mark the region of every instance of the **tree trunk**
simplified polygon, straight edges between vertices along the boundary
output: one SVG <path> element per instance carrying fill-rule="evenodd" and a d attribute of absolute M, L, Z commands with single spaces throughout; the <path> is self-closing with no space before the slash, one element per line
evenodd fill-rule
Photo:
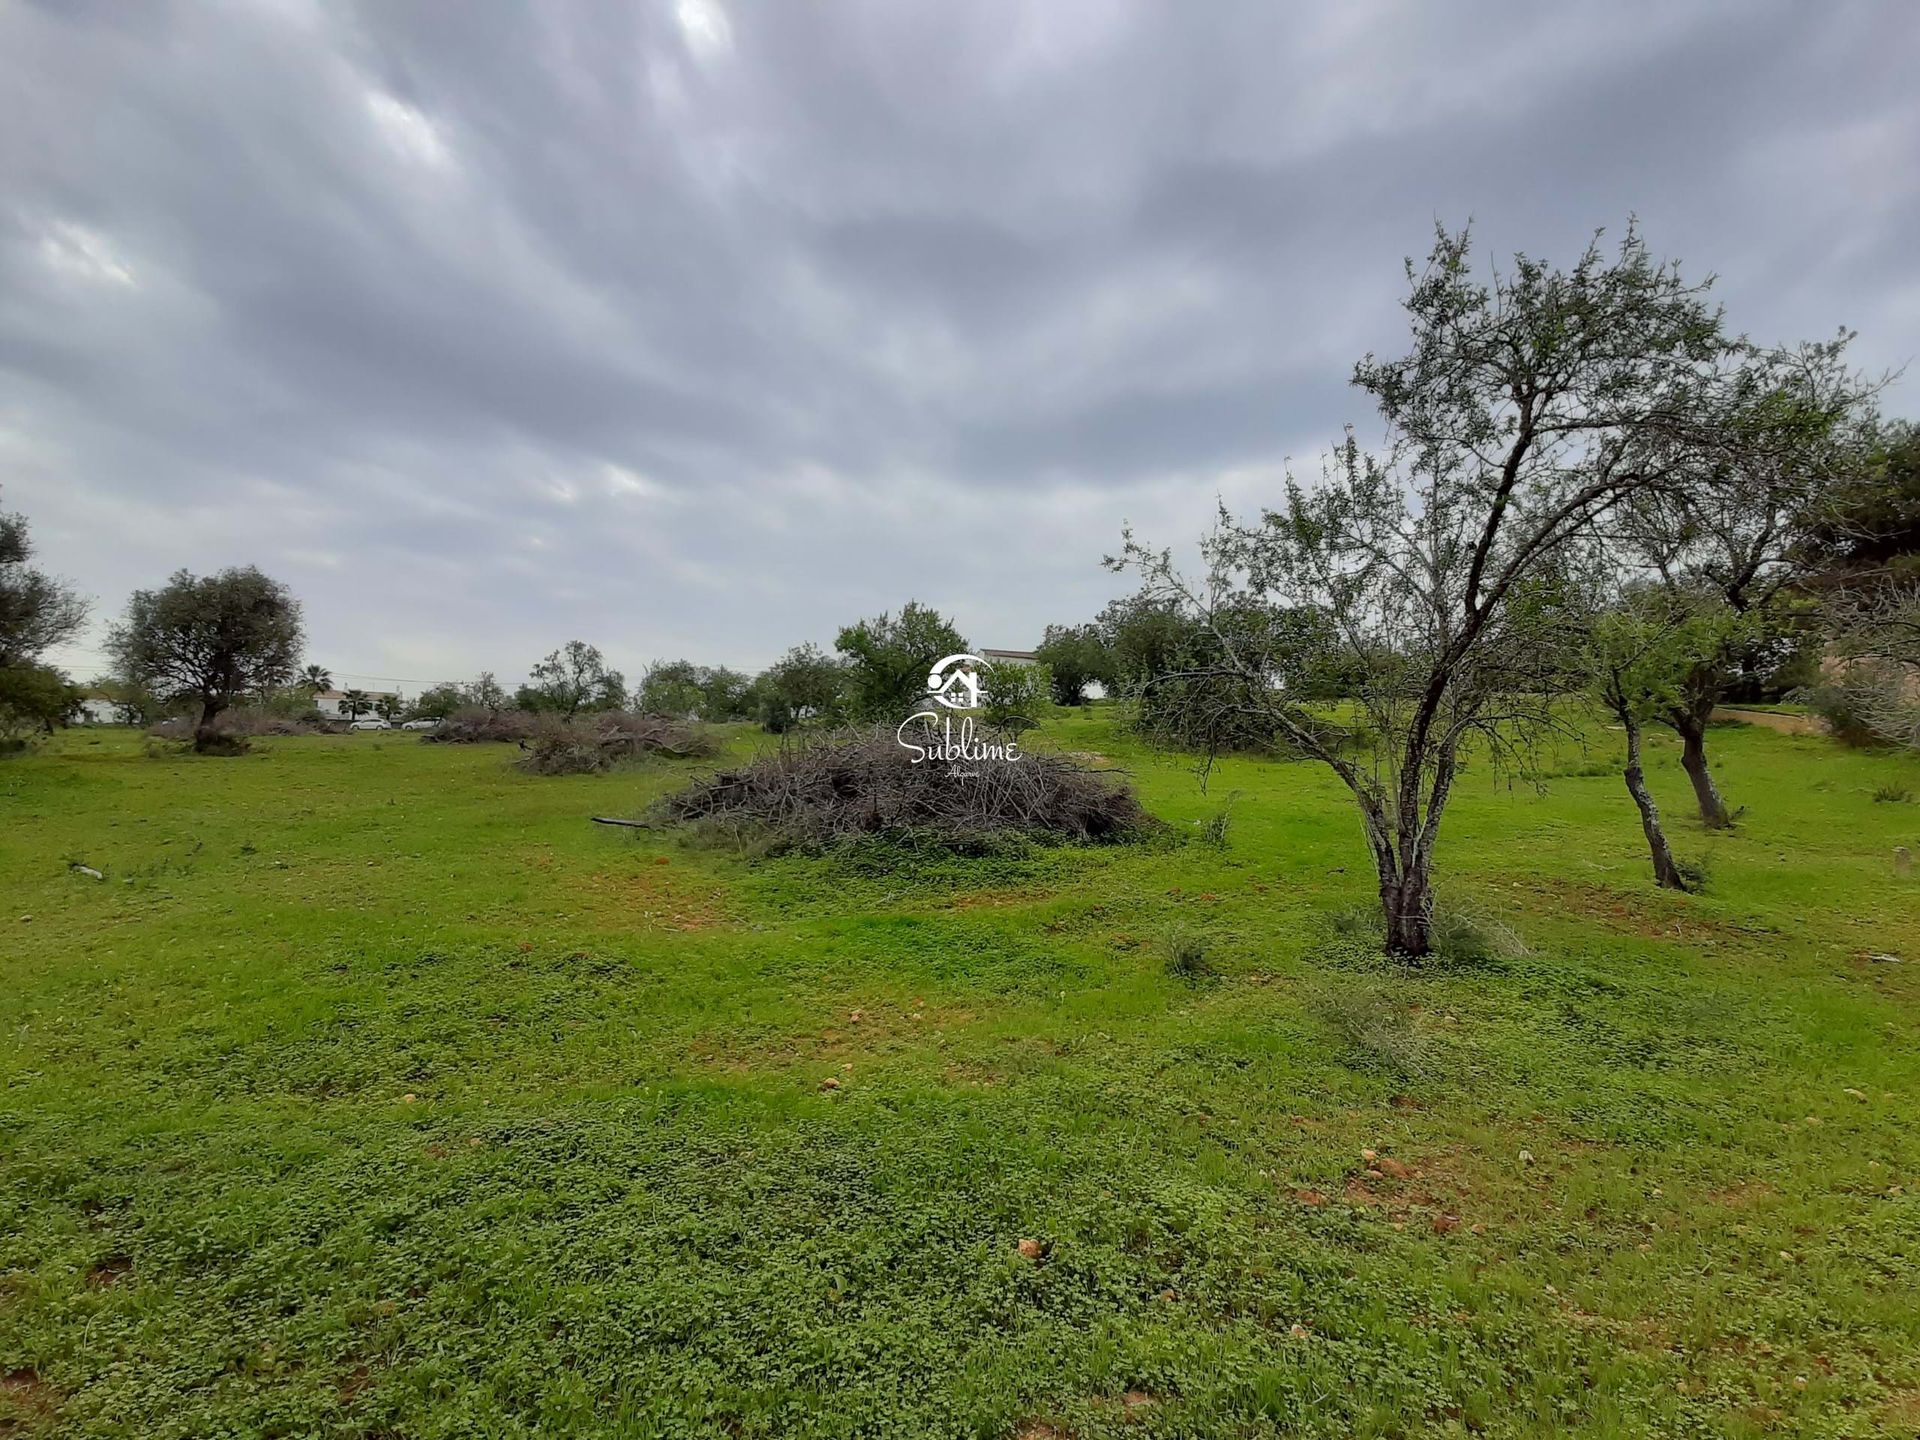
<path fill-rule="evenodd" d="M 1732 819 L 1718 791 L 1708 763 L 1705 746 L 1706 716 L 1689 714 L 1674 726 L 1683 740 L 1682 763 L 1693 786 L 1702 822 L 1710 829 L 1724 829 L 1732 826 Z"/>
<path fill-rule="evenodd" d="M 1386 929 L 1386 947 L 1390 953 L 1404 958 L 1419 959 L 1431 953 L 1433 906 L 1430 874 L 1426 865 L 1420 864 L 1414 873 L 1402 876 L 1394 884 L 1383 883 L 1381 893 Z"/>
<path fill-rule="evenodd" d="M 202 712 L 194 733 L 194 748 L 197 753 L 205 753 L 219 746 L 218 732 L 213 728 L 216 717 L 225 707 L 216 700 L 203 700 Z"/>
<path fill-rule="evenodd" d="M 1684 891 L 1688 888 L 1674 860 L 1662 827 L 1657 807 L 1645 783 L 1641 760 L 1639 726 L 1630 720 L 1627 725 L 1627 762 L 1624 773 L 1625 784 L 1639 811 L 1644 833 L 1649 845 L 1656 883 L 1661 887 Z"/>

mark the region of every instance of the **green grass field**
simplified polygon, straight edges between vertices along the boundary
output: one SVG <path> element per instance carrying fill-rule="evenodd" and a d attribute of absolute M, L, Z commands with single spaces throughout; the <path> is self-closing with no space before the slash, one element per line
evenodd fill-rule
<path fill-rule="evenodd" d="M 1711 840 L 1689 819 L 1674 749 L 1656 744 L 1651 775 L 1683 856 L 1710 861 L 1707 895 L 1653 891 L 1631 806 L 1604 748 L 1563 755 L 1544 795 L 1470 767 L 1440 842 L 1443 897 L 1490 938 L 1414 971 L 1389 964 L 1341 913 L 1372 900 L 1357 818 L 1328 773 L 1308 765 L 1230 761 L 1202 792 L 1190 769 L 1139 753 L 1100 715 L 1051 724 L 1046 743 L 1112 756 L 1180 838 L 1231 798 L 1230 840 L 956 858 L 747 859 L 586 819 L 631 812 L 690 772 L 676 763 L 575 780 L 521 776 L 502 747 L 436 747 L 399 735 L 270 739 L 236 760 L 154 753 L 126 732 L 70 732 L 0 772 L 0 1436 L 655 1436 L 1912 1435 L 1920 1414 L 1920 879 L 1895 877 L 1892 847 L 1920 844 L 1920 804 L 1874 794 L 1920 788 L 1920 764 L 1743 726 L 1712 736 L 1738 832 Z"/>

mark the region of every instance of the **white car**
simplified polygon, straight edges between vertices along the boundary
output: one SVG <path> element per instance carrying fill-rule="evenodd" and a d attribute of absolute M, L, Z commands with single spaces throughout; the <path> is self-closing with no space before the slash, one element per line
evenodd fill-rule
<path fill-rule="evenodd" d="M 421 731 L 435 729 L 440 722 L 435 719 L 414 719 L 403 723 L 400 728 L 411 731 Z"/>
<path fill-rule="evenodd" d="M 384 731 L 392 728 L 389 722 L 384 719 L 376 717 L 367 717 L 354 720 L 350 725 L 350 729 L 354 731 Z"/>

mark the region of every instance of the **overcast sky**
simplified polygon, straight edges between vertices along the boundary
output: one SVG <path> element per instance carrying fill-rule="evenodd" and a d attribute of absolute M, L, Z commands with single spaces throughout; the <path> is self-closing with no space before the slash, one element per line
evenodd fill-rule
<path fill-rule="evenodd" d="M 1771 341 L 1857 329 L 1861 364 L 1901 366 L 1920 348 L 1920 8 L 1911 3 L 1181 4 L 671 0 L 599 4 L 0 3 L 0 506 L 29 515 L 44 563 L 95 597 L 95 631 L 57 659 L 91 675 L 104 622 L 170 571 L 257 562 L 305 600 L 312 656 L 355 682 L 523 674 L 533 658 L 577 635 L 630 671 L 669 655 L 748 667 L 913 597 L 949 612 L 976 646 L 1029 647 L 1047 622 L 1088 619 L 1122 584 L 1099 567 L 1127 518 L 1152 539 L 1190 540 L 1219 496 L 1257 505 L 1291 456 L 1309 471 L 1345 421 L 1372 422 L 1346 377 L 1361 354 L 1404 342 L 1402 257 L 1427 249 L 1435 222 L 1473 223 L 1486 252 L 1572 257 L 1589 231 L 1638 215 L 1654 249 L 1716 274 L 1734 326 Z M 1913 414 L 1920 382 L 1907 378 L 1888 407 Z"/>

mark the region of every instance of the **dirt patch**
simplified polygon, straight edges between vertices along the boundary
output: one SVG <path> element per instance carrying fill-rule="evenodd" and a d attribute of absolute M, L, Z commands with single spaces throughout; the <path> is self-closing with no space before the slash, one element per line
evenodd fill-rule
<path fill-rule="evenodd" d="M 1776 1193 L 1771 1186 L 1759 1181 L 1744 1181 L 1706 1193 L 1705 1199 L 1711 1204 L 1719 1208 L 1744 1210 L 1773 1197 Z"/>
<path fill-rule="evenodd" d="M 862 1065 L 923 1046 L 943 1032 L 972 1023 L 977 1016 L 970 1010 L 947 1008 L 934 1011 L 923 1005 L 894 1006 L 835 1009 L 832 1022 L 814 1030 L 742 1040 L 708 1035 L 689 1045 L 688 1054 L 692 1060 L 735 1073 L 800 1068 L 830 1070 L 843 1077 L 849 1065 L 857 1075 Z M 968 1074 L 955 1074 L 964 1082 L 988 1084 L 992 1079 L 975 1080 Z"/>
<path fill-rule="evenodd" d="M 670 866 L 650 863 L 641 871 L 600 871 L 570 886 L 585 908 L 590 908 L 598 918 L 609 918 L 635 928 L 689 932 L 721 927 L 732 923 L 718 887 L 675 874 Z"/>
<path fill-rule="evenodd" d="M 1771 927 L 1735 925 L 1669 909 L 1664 912 L 1646 897 L 1623 893 L 1595 883 L 1553 878 L 1538 878 L 1525 888 L 1546 899 L 1542 909 L 1549 914 L 1570 915 L 1596 922 L 1619 933 L 1709 947 L 1752 943 L 1755 939 L 1778 936 Z"/>
<path fill-rule="evenodd" d="M 1714 707 L 1710 719 L 1715 722 L 1750 724 L 1782 733 L 1824 735 L 1830 733 L 1830 728 L 1824 720 L 1816 716 L 1744 709 L 1736 707 Z"/>
<path fill-rule="evenodd" d="M 945 908 L 956 910 L 1008 908 L 1037 904 L 1053 898 L 1057 892 L 1051 889 L 1032 887 L 1028 888 L 982 891 L 955 897 Z"/>
<path fill-rule="evenodd" d="M 1920 1389 L 1910 1389 L 1896 1393 L 1880 1406 L 1879 1413 L 1888 1433 L 1903 1435 L 1920 1434 Z"/>
<path fill-rule="evenodd" d="M 60 1396 L 32 1367 L 19 1367 L 0 1373 L 0 1393 L 15 1411 L 20 1412 L 30 1422 L 52 1417 L 59 1408 Z M 0 1415 L 0 1435 L 14 1432 L 20 1422 Z"/>
<path fill-rule="evenodd" d="M 121 1254 L 114 1254 L 90 1265 L 86 1272 L 86 1283 L 93 1288 L 112 1288 L 133 1271 L 133 1263 L 131 1257 Z"/>

